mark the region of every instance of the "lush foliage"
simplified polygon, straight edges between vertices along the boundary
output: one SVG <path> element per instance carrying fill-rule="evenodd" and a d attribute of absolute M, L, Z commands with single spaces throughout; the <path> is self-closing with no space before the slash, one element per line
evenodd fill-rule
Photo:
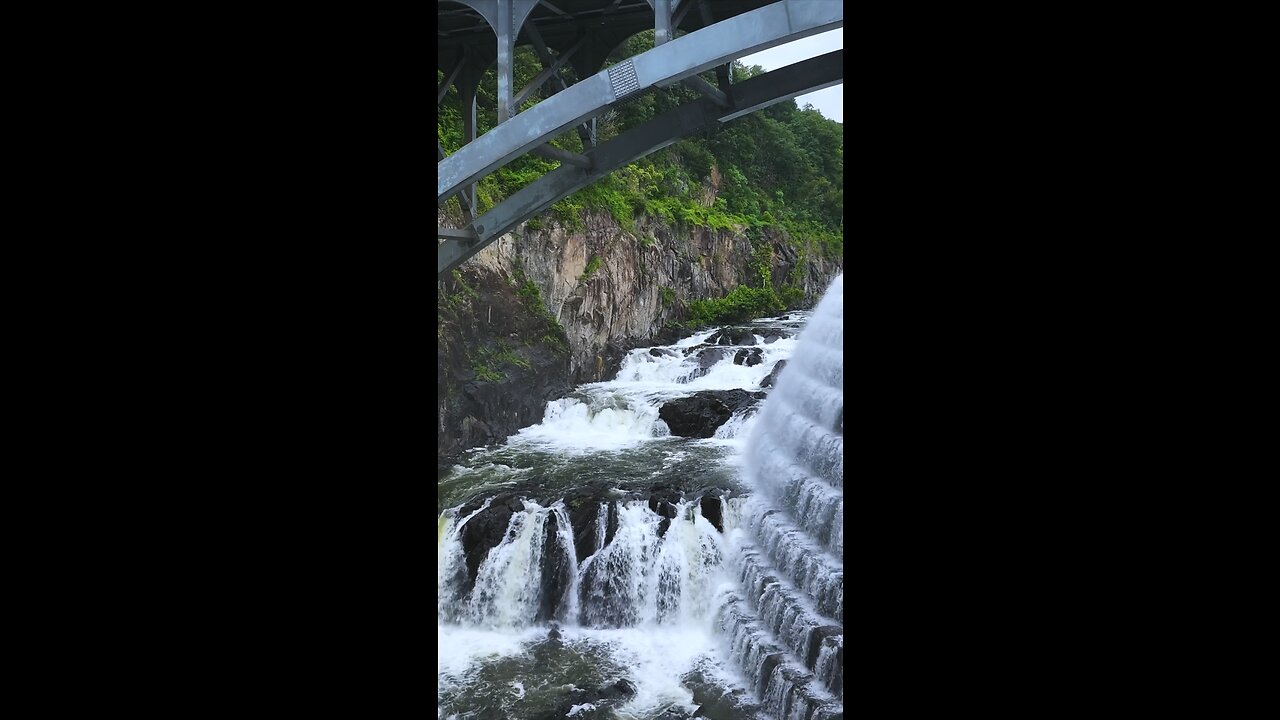
<path fill-rule="evenodd" d="M 490 382 L 498 382 L 506 378 L 504 368 L 514 367 L 531 368 L 531 363 L 517 353 L 502 340 L 498 340 L 494 348 L 480 348 L 472 358 L 472 369 L 477 379 Z"/>
<path fill-rule="evenodd" d="M 740 285 L 723 298 L 703 300 L 694 300 L 689 303 L 690 323 L 695 326 L 708 325 L 725 322 L 737 322 L 773 314 L 787 308 L 773 287 L 755 288 L 744 285 Z"/>
<path fill-rule="evenodd" d="M 605 210 L 625 231 L 636 233 L 635 218 L 642 214 L 673 225 L 749 232 L 768 227 L 791 243 L 800 259 L 837 256 L 843 252 L 843 127 L 807 106 L 801 110 L 794 101 L 785 101 L 682 140 L 626 166 L 553 205 L 548 212 L 531 220 L 528 227 L 539 230 L 550 218 L 571 229 L 582 229 L 585 210 Z M 751 287 L 738 288 L 723 299 L 693 301 L 689 308 L 695 321 L 730 320 L 745 313 L 781 309 L 797 301 L 794 278 L 781 279 L 782 292 L 772 290 L 765 260 L 757 243 L 753 270 L 764 264 L 766 274 L 753 273 Z M 700 96 L 694 90 L 680 85 L 643 94 L 599 116 L 596 127 L 600 143 Z M 559 164 L 528 154 L 489 175 L 478 185 L 477 202 L 481 213 Z M 453 88 L 441 109 L 438 121 L 438 139 L 445 152 L 453 152 L 463 143 L 457 91 Z M 477 133 L 484 134 L 496 121 L 496 81 L 488 76 L 478 91 Z M 542 69 L 533 52 L 524 46 L 515 52 L 515 87 L 523 87 Z M 652 30 L 636 34 L 613 52 L 609 64 L 653 48 Z M 553 141 L 554 145 L 577 153 L 584 149 L 578 133 L 572 129 Z M 734 64 L 733 81 L 740 82 L 763 72 L 760 68 Z M 523 105 L 528 108 L 553 91 L 549 81 Z M 589 266 L 580 280 L 588 280 L 598 267 Z M 573 70 L 567 64 L 561 71 L 573 82 Z M 638 240 L 650 245 L 654 240 L 646 234 Z M 702 74 L 714 84 L 714 73 Z M 663 292 L 663 302 L 675 300 Z M 456 198 L 449 203 L 457 211 Z"/>

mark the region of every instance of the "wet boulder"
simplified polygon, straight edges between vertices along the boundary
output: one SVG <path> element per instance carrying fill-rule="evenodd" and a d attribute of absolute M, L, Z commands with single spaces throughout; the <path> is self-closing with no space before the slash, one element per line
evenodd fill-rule
<path fill-rule="evenodd" d="M 761 381 L 761 387 L 771 387 L 775 385 L 778 377 L 788 361 L 785 358 L 777 362 L 767 377 Z"/>
<path fill-rule="evenodd" d="M 523 501 L 519 497 L 498 495 L 490 506 L 470 519 L 463 528 L 460 538 L 465 555 L 468 576 L 467 587 L 474 585 L 479 566 L 492 548 L 496 547 L 504 537 L 512 515 L 524 508 Z M 461 509 L 460 517 L 465 517 L 481 505 L 483 501 L 477 500 Z"/>
<path fill-rule="evenodd" d="M 724 404 L 732 413 L 737 414 L 753 408 L 762 400 L 767 397 L 767 393 L 760 391 L 749 391 L 742 389 L 732 389 L 730 390 L 718 390 L 700 391 L 694 396 L 712 398 Z"/>
<path fill-rule="evenodd" d="M 596 484 L 572 488 L 566 491 L 565 500 L 573 530 L 576 555 L 580 562 L 595 552 L 599 546 L 606 545 L 611 541 L 618 524 L 617 509 L 610 496 L 611 490 L 607 484 Z M 605 536 L 602 543 L 598 536 L 599 530 L 599 518 L 602 505 L 605 509 Z"/>
<path fill-rule="evenodd" d="M 638 688 L 633 682 L 623 677 L 614 683 L 602 687 L 596 692 L 602 700 L 617 700 L 633 697 L 637 692 Z"/>
<path fill-rule="evenodd" d="M 719 683 L 706 678 L 701 671 L 693 671 L 682 677 L 682 684 L 690 690 L 694 703 L 699 706 L 692 717 L 708 720 L 739 720 L 743 718 L 757 717 L 762 709 L 747 692 L 740 688 L 728 690 Z"/>
<path fill-rule="evenodd" d="M 544 548 L 542 570 L 542 580 L 536 621 L 541 622 L 552 620 L 568 620 L 567 613 L 571 598 L 569 591 L 572 585 L 574 569 L 570 566 L 567 556 L 567 548 L 563 547 L 564 542 L 560 536 L 559 520 L 553 512 L 548 515 L 544 528 Z"/>
<path fill-rule="evenodd" d="M 712 346 L 705 346 L 697 353 L 698 361 L 698 367 L 705 370 L 720 362 L 735 352 L 731 348 Z"/>
<path fill-rule="evenodd" d="M 752 348 L 743 348 L 736 353 L 733 361 L 735 365 L 744 365 L 748 367 L 754 366 L 763 363 L 762 349 L 757 346 Z"/>
<path fill-rule="evenodd" d="M 672 434 L 685 437 L 710 438 L 720 426 L 727 422 L 732 415 L 732 410 L 717 398 L 700 395 L 695 395 L 690 397 L 680 398 L 666 402 L 659 410 L 659 416 L 668 426 Z"/>
<path fill-rule="evenodd" d="M 682 499 L 681 491 L 668 485 L 657 485 L 652 489 L 648 503 L 650 510 L 662 517 L 673 519 L 676 515 L 676 506 Z"/>
<path fill-rule="evenodd" d="M 623 677 L 615 682 L 591 689 L 575 688 L 560 700 L 558 709 L 544 715 L 534 716 L 539 720 L 557 720 L 568 717 L 578 720 L 602 720 L 616 716 L 610 708 L 624 703 L 636 695 L 639 688 L 631 681 Z"/>
<path fill-rule="evenodd" d="M 650 510 L 662 518 L 659 522 L 658 531 L 659 537 L 665 536 L 666 532 L 677 513 L 677 505 L 682 499 L 681 491 L 670 486 L 660 485 L 654 488 L 648 502 Z"/>
<path fill-rule="evenodd" d="M 702 345 L 686 350 L 687 354 L 697 356 L 698 366 L 691 372 L 681 378 L 680 382 L 687 382 L 707 375 L 713 366 L 734 353 L 733 348 Z"/>
<path fill-rule="evenodd" d="M 707 343 L 715 345 L 753 345 L 755 342 L 755 335 L 752 329 L 748 328 L 722 328 L 708 337 Z"/>
<path fill-rule="evenodd" d="M 700 507 L 702 516 L 712 524 L 719 532 L 724 533 L 722 506 L 722 501 L 720 497 L 715 495 L 704 495 L 700 501 Z"/>

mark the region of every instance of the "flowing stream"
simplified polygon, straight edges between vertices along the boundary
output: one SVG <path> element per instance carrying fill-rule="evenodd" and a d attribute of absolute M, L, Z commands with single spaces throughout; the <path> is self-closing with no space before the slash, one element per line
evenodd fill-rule
<path fill-rule="evenodd" d="M 829 720 L 843 717 L 843 287 L 838 276 L 814 310 L 696 333 L 672 345 L 632 350 L 614 380 L 580 386 L 568 397 L 548 403 L 542 423 L 520 430 L 501 445 L 473 451 L 440 478 L 438 529 L 438 718 L 536 720 L 555 718 L 657 720 L 704 717 L 714 720 Z M 702 437 L 682 437 L 671 432 L 690 423 L 704 428 Z M 669 402 L 690 403 L 680 418 L 661 410 Z"/>

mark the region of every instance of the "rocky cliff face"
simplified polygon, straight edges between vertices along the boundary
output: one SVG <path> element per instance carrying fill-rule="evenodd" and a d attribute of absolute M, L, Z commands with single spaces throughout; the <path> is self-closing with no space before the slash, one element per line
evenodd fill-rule
<path fill-rule="evenodd" d="M 788 282 L 803 289 L 805 306 L 812 304 L 840 270 L 839 259 L 801 258 L 788 241 L 767 229 L 757 235 L 755 247 L 746 231 L 675 228 L 638 218 L 634 232 L 624 232 L 607 213 L 587 213 L 582 230 L 570 231 L 557 224 L 526 224 L 483 250 L 458 270 L 460 278 L 443 281 L 438 290 L 439 389 L 438 428 L 439 454 L 446 457 L 471 447 L 499 441 L 520 428 L 540 421 L 546 402 L 562 396 L 576 384 L 607 379 L 615 373 L 625 353 L 635 347 L 675 340 L 667 324 L 684 319 L 688 300 L 722 297 L 740 284 L 759 284 L 751 266 L 757 247 L 767 247 L 772 279 L 778 288 Z"/>

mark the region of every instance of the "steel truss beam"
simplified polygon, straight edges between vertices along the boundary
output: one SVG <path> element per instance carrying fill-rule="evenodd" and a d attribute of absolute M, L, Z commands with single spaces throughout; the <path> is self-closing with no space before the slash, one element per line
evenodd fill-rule
<path fill-rule="evenodd" d="M 549 76 L 556 91 L 563 91 L 570 86 L 559 73 L 558 70 L 563 61 L 568 60 L 586 43 L 588 36 L 584 35 L 573 46 L 562 54 L 559 60 L 554 60 L 543 40 L 535 22 L 528 22 L 525 27 L 528 36 L 533 44 L 537 55 L 544 68 L 555 69 Z M 577 131 L 583 144 L 584 149 L 594 145 L 594 132 L 584 124 L 577 127 Z"/>
<path fill-rule="evenodd" d="M 603 112 L 609 105 L 652 87 L 664 87 L 743 56 L 801 38 L 843 26 L 843 2 L 816 2 L 812 0 L 781 0 L 770 5 L 729 18 L 666 43 L 598 73 L 560 92 L 552 102 L 543 102 L 503 123 L 438 163 L 438 202 L 439 206 L 463 188 L 572 127 Z"/>
<path fill-rule="evenodd" d="M 735 104 L 726 109 L 706 97 L 689 103 L 640 125 L 587 152 L 594 166 L 588 169 L 565 164 L 518 191 L 461 230 L 438 230 L 439 237 L 446 238 L 438 247 L 438 275 L 443 276 L 520 223 L 574 192 L 602 178 L 615 169 L 662 148 L 683 137 L 716 124 L 794 97 L 843 82 L 844 51 L 839 50 L 761 75 L 734 86 Z"/>

